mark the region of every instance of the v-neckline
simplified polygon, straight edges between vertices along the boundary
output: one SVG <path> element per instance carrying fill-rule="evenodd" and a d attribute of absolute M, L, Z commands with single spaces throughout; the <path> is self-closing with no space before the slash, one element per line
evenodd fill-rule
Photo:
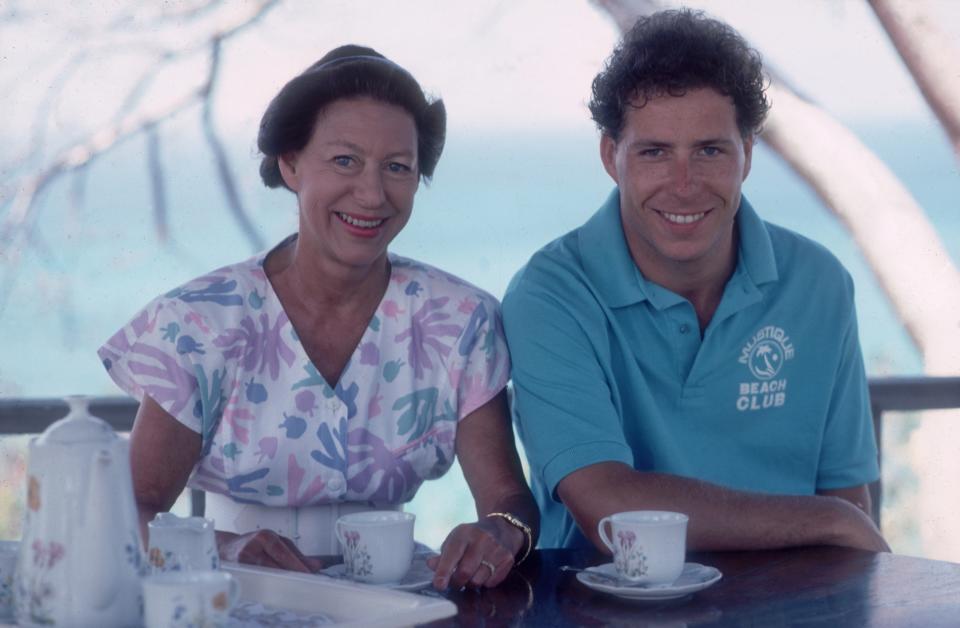
<path fill-rule="evenodd" d="M 386 287 L 370 317 L 366 322 L 364 329 L 357 343 L 352 349 L 340 373 L 338 380 L 333 385 L 313 361 L 301 339 L 301 334 L 294 324 L 275 289 L 266 269 L 266 262 L 270 255 L 292 242 L 299 234 L 293 234 L 259 257 L 256 265 L 263 274 L 266 297 L 265 302 L 274 301 L 278 310 L 286 317 L 291 329 L 293 337 L 305 362 L 316 374 L 328 389 L 336 394 L 362 346 L 369 341 L 370 334 L 380 332 L 373 329 L 372 323 L 377 317 L 384 303 L 390 295 L 394 282 L 394 272 L 396 264 L 396 259 L 390 252 L 386 252 L 389 269 Z"/>

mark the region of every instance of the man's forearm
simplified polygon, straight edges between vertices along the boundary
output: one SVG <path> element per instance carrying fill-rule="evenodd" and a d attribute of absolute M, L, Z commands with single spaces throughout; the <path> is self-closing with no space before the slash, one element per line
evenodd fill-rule
<path fill-rule="evenodd" d="M 868 485 L 864 484 L 859 486 L 836 489 L 825 489 L 817 491 L 817 495 L 837 497 L 844 499 L 854 505 L 869 516 L 872 510 L 872 499 L 870 494 Z"/>
<path fill-rule="evenodd" d="M 603 463 L 578 470 L 562 480 L 558 488 L 559 494 L 588 538 L 602 550 L 596 527 L 602 517 L 615 512 L 631 510 L 669 510 L 683 512 L 689 516 L 688 547 L 693 550 L 769 549 L 805 545 L 829 544 L 856 547 L 878 551 L 889 549 L 868 517 L 849 502 L 833 496 L 780 496 L 733 490 L 698 480 L 660 473 L 638 472 L 621 463 Z"/>

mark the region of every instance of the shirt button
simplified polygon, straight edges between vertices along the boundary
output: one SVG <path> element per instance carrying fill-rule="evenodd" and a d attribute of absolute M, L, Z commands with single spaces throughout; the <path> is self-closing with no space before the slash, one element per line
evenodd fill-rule
<path fill-rule="evenodd" d="M 343 487 L 343 480 L 338 477 L 332 479 L 328 482 L 327 487 L 330 491 L 339 492 Z"/>
<path fill-rule="evenodd" d="M 686 324 L 681 324 L 679 328 L 680 334 L 684 334 L 688 333 L 690 327 Z"/>
<path fill-rule="evenodd" d="M 327 406 L 330 412 L 336 412 L 340 406 L 340 401 L 335 398 L 327 401 Z"/>

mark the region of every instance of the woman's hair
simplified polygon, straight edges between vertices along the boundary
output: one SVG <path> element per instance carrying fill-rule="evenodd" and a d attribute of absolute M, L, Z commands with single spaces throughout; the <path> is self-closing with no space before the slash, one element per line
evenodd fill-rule
<path fill-rule="evenodd" d="M 742 136 L 759 133 L 769 108 L 765 93 L 766 82 L 759 53 L 749 47 L 742 37 L 730 26 L 696 12 L 685 9 L 664 11 L 640 18 L 625 35 L 593 82 L 589 106 L 593 119 L 603 133 L 617 140 L 623 127 L 627 106 L 642 107 L 650 98 L 662 95 L 681 96 L 689 89 L 711 88 L 731 98 L 735 106 L 737 125 Z"/>
<path fill-rule="evenodd" d="M 283 154 L 303 149 L 311 138 L 317 118 L 325 107 L 340 99 L 366 97 L 403 108 L 413 117 L 417 133 L 419 173 L 424 180 L 429 180 L 441 155 L 445 140 L 446 111 L 442 100 L 427 98 L 416 79 L 407 71 L 371 48 L 353 45 L 345 45 L 332 50 L 305 71 L 288 82 L 270 102 L 261 120 L 257 146 L 264 156 L 260 166 L 260 175 L 265 185 L 272 188 L 286 186 L 279 169 L 278 158 Z"/>

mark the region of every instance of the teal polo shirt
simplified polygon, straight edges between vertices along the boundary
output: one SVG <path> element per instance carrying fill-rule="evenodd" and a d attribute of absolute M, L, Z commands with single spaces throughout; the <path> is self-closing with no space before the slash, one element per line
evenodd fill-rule
<path fill-rule="evenodd" d="M 738 261 L 714 316 L 701 337 L 696 312 L 688 300 L 644 278 L 630 256 L 620 220 L 618 189 L 586 224 L 543 247 L 513 279 L 503 299 L 504 324 L 512 358 L 516 422 L 530 464 L 533 488 L 542 512 L 541 547 L 573 547 L 589 545 L 556 495 L 556 486 L 567 474 L 593 464 L 616 460 L 641 471 L 654 471 L 701 479 L 734 489 L 779 494 L 812 495 L 818 490 L 856 486 L 876 480 L 879 474 L 866 379 L 859 344 L 851 278 L 836 258 L 821 246 L 797 234 L 761 220 L 744 197 L 735 220 L 739 235 Z"/>

